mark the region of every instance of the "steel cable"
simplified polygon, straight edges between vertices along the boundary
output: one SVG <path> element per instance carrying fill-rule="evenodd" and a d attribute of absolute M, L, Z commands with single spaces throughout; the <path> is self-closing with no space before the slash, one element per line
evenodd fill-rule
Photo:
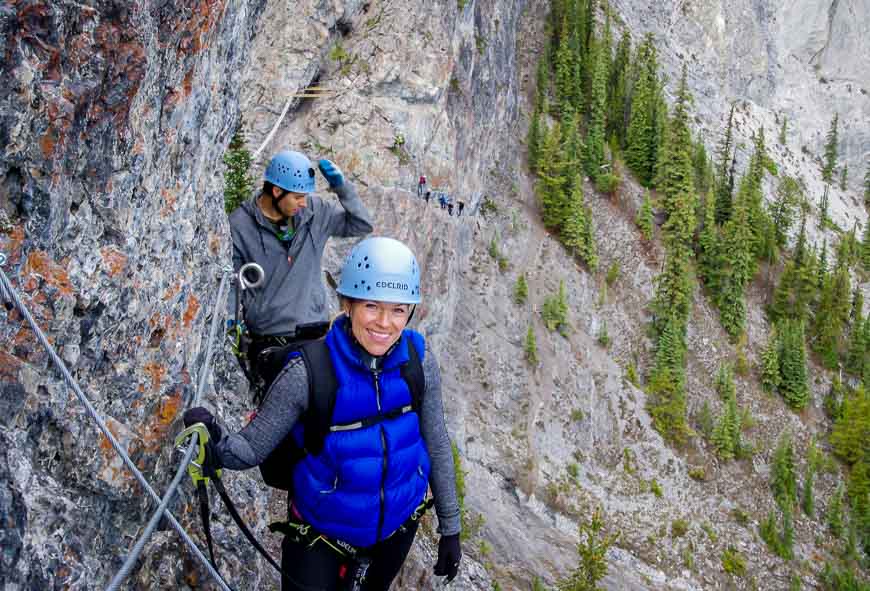
<path fill-rule="evenodd" d="M 162 501 L 133 462 L 72 376 L 64 363 L 58 355 L 20 298 L 4 272 L 0 268 L 0 283 L 19 311 L 30 326 L 40 343 L 48 353 L 56 368 L 60 371 L 64 380 L 85 407 L 92 420 L 97 424 L 101 432 L 109 441 L 115 451 L 122 459 L 135 478 L 155 502 L 161 503 Z M 195 556 L 203 563 L 210 574 L 224 591 L 232 591 L 173 515 L 166 510 L 166 517 Z"/>
<path fill-rule="evenodd" d="M 116 591 L 132 570 L 147 543 L 172 500 L 187 468 L 193 457 L 194 452 L 198 447 L 198 436 L 195 432 L 191 438 L 183 459 L 170 485 L 164 494 L 163 498 L 120 569 L 107 587 L 105 591 Z M 229 273 L 225 271 L 222 276 L 215 305 L 206 348 L 206 354 L 200 374 L 199 384 L 190 406 L 196 406 L 201 398 L 206 385 L 214 347 L 214 343 L 217 332 L 218 321 L 222 318 L 221 305 L 224 299 Z"/>

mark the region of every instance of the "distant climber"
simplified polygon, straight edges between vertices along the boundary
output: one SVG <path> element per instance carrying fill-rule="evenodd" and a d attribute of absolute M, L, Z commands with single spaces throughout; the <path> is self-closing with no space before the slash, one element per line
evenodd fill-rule
<path fill-rule="evenodd" d="M 441 209 L 445 209 L 446 207 L 447 201 L 446 197 L 444 193 L 440 193 L 438 198 L 440 207 Z"/>
<path fill-rule="evenodd" d="M 454 205 L 452 201 L 448 201 L 447 206 L 448 213 L 451 217 L 453 214 Z"/>
<path fill-rule="evenodd" d="M 237 272 L 243 264 L 257 262 L 265 272 L 265 281 L 262 287 L 246 291 L 243 322 L 250 335 L 250 341 L 246 355 L 240 357 L 240 361 L 249 360 L 250 367 L 245 367 L 249 380 L 257 377 L 257 353 L 268 347 L 324 334 L 328 328 L 326 294 L 322 280 L 321 261 L 325 244 L 330 236 L 344 237 L 363 236 L 373 231 L 372 219 L 350 182 L 346 181 L 340 169 L 331 160 L 321 159 L 318 165 L 332 192 L 338 196 L 339 204 L 315 196 L 315 172 L 311 162 L 306 156 L 296 151 L 282 150 L 273 157 L 265 171 L 262 191 L 232 213 L 230 223 L 233 245 L 233 266 Z"/>
<path fill-rule="evenodd" d="M 461 216 L 464 209 L 465 205 L 463 201 L 459 200 L 458 203 L 458 211 L 457 216 Z"/>
<path fill-rule="evenodd" d="M 427 190 L 425 194 L 425 200 L 427 205 L 428 205 L 431 195 L 431 191 L 429 191 Z"/>
<path fill-rule="evenodd" d="M 425 175 L 421 175 L 419 179 L 418 186 L 418 197 L 422 197 L 427 184 L 427 181 Z"/>

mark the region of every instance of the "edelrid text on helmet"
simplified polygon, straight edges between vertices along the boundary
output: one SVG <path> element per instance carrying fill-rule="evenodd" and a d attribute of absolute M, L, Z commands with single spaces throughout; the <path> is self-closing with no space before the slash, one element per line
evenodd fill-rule
<path fill-rule="evenodd" d="M 264 174 L 264 180 L 287 191 L 299 193 L 312 193 L 315 189 L 315 172 L 311 162 L 307 157 L 299 152 L 288 150 L 283 150 L 274 155 Z"/>
<path fill-rule="evenodd" d="M 420 287 L 420 274 L 416 259 L 411 250 L 400 241 L 385 237 L 370 237 L 358 243 L 351 251 L 342 268 L 341 277 L 337 291 L 341 295 L 348 298 L 396 303 L 415 304 L 421 302 Z"/>

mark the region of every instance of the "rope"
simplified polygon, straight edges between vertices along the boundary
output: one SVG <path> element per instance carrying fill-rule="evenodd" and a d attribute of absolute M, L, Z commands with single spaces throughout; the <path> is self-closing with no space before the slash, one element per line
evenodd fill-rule
<path fill-rule="evenodd" d="M 76 382 L 63 362 L 49 342 L 28 310 L 21 300 L 4 272 L 0 268 L 0 283 L 19 311 L 28 323 L 40 342 L 47 352 L 66 383 L 86 409 L 91 418 L 97 425 L 102 433 L 109 441 L 115 451 L 122 459 L 127 467 L 146 492 L 157 502 L 162 501 L 133 462 Z M 210 574 L 224 591 L 231 591 L 217 572 L 172 514 L 167 511 L 166 516 L 170 523 L 190 549 L 193 554 L 203 563 Z"/>
<path fill-rule="evenodd" d="M 296 97 L 291 95 L 286 104 L 281 114 L 273 127 L 258 149 L 254 152 L 252 160 L 256 161 L 262 151 L 272 139 L 277 131 L 278 128 L 289 110 L 292 103 Z"/>
<path fill-rule="evenodd" d="M 132 570 L 148 541 L 173 499 L 196 449 L 198 449 L 198 436 L 194 433 L 180 465 L 171 483 L 159 505 L 120 569 L 107 587 L 105 591 L 116 591 Z M 214 344 L 220 317 L 219 310 L 221 304 L 224 300 L 227 282 L 229 274 L 223 271 L 207 342 L 206 355 L 201 371 L 198 387 L 190 406 L 197 406 L 205 389 L 213 352 Z"/>

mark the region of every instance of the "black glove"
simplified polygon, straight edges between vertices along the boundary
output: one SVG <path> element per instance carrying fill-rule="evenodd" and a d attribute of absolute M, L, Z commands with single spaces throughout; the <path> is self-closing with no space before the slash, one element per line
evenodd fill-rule
<path fill-rule="evenodd" d="M 208 428 L 211 443 L 216 444 L 222 439 L 222 431 L 220 427 L 217 423 L 212 413 L 204 407 L 193 407 L 184 412 L 183 419 L 185 428 L 197 423 L 203 423 Z"/>
<path fill-rule="evenodd" d="M 462 556 L 459 534 L 447 536 L 441 536 L 438 548 L 438 559 L 434 569 L 435 576 L 447 576 L 445 583 L 449 583 L 456 577 Z"/>

